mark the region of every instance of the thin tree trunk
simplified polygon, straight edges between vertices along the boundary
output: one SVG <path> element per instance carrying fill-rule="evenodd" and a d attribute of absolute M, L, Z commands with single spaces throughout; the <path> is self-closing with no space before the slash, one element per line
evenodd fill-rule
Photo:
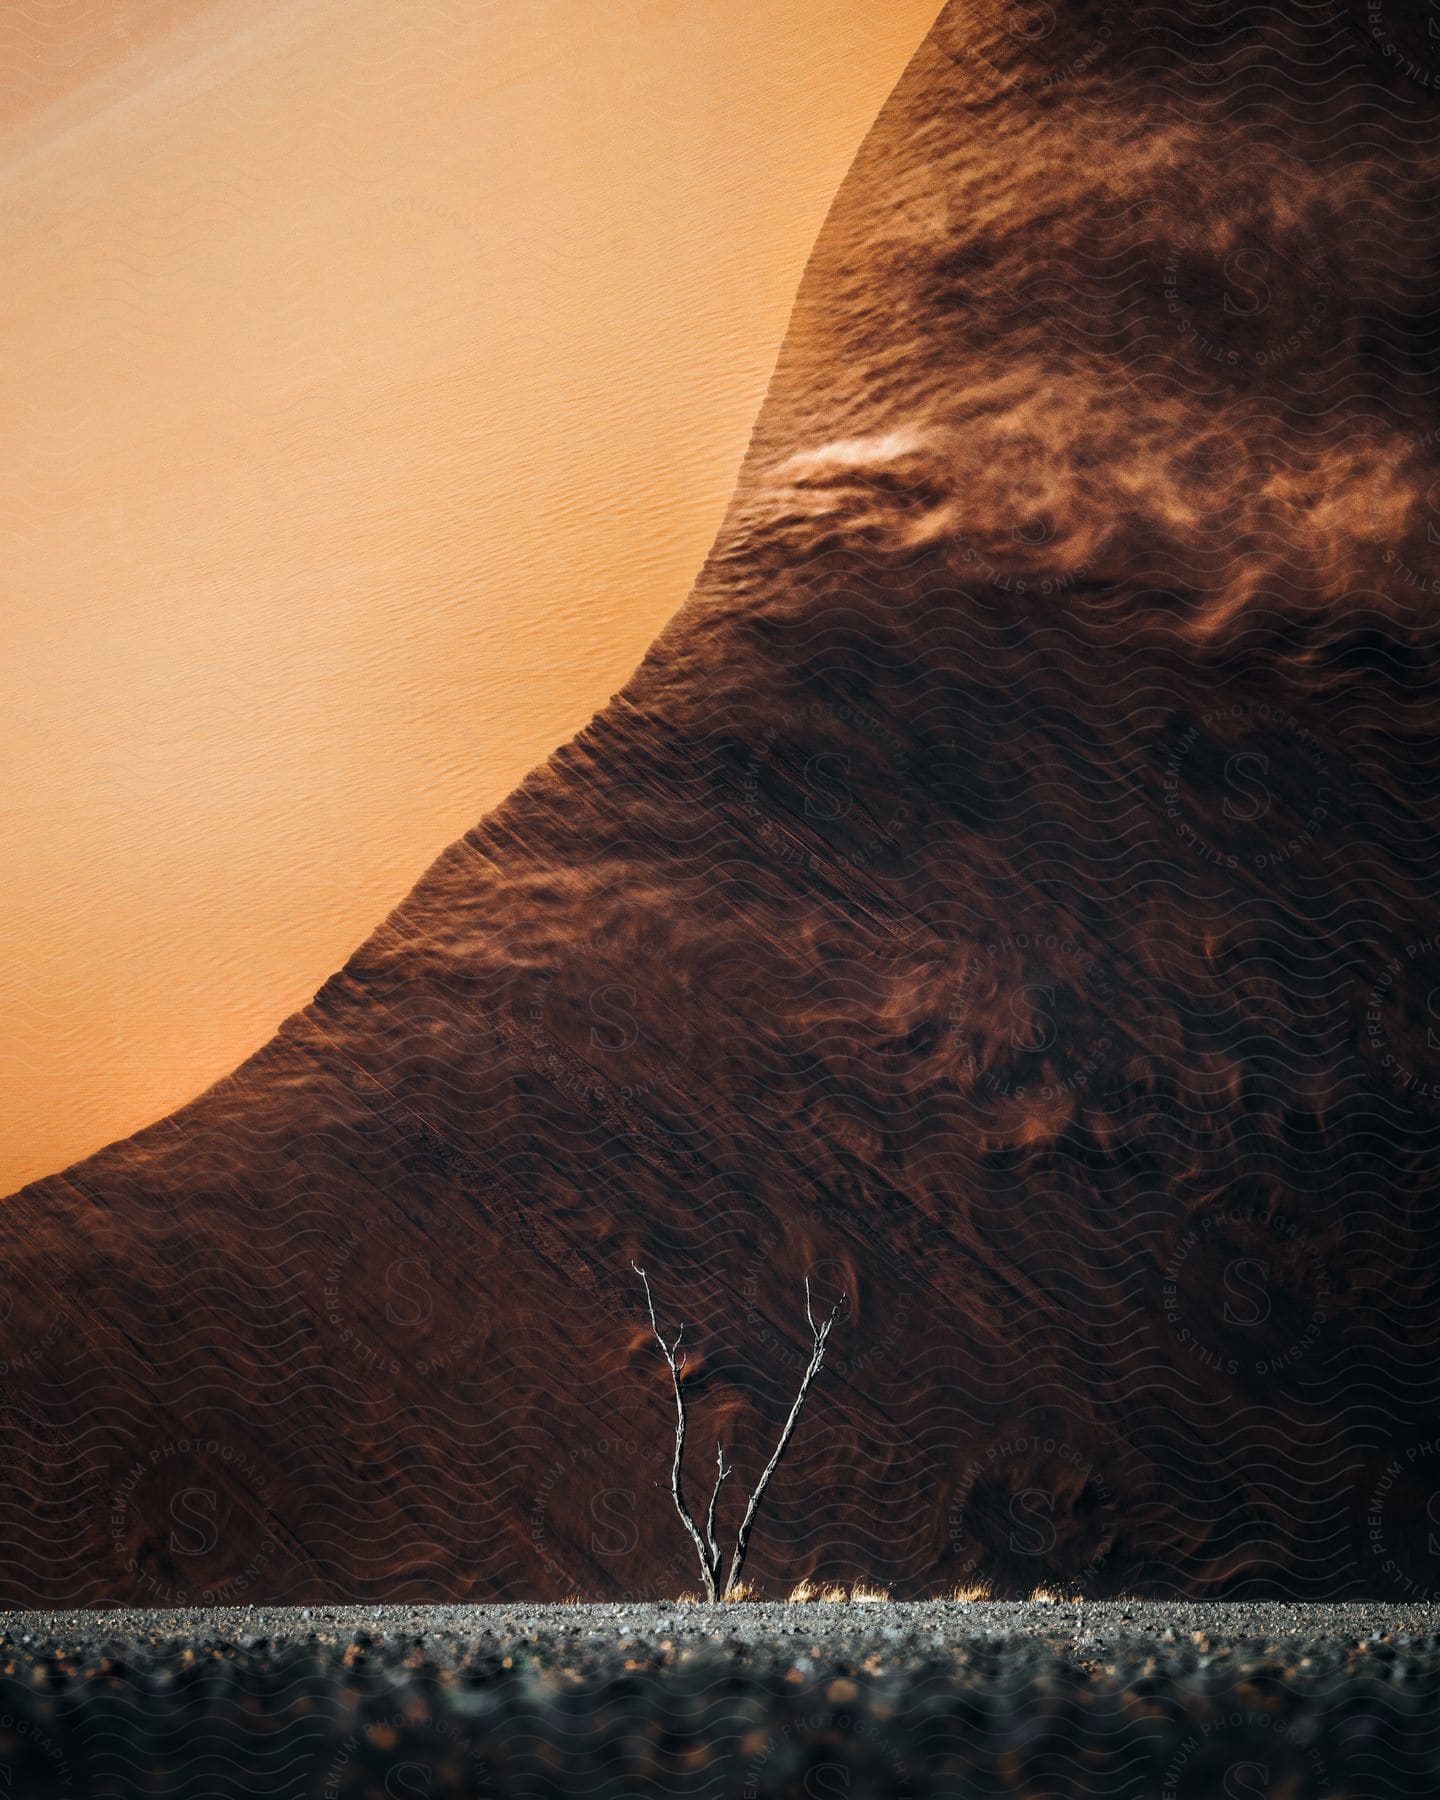
<path fill-rule="evenodd" d="M 812 1353 L 795 1400 L 776 1447 L 753 1492 L 737 1535 L 736 1545 L 724 1593 L 729 1595 L 737 1586 L 747 1551 L 752 1528 L 767 1487 L 787 1448 L 809 1390 L 823 1362 L 827 1338 L 846 1299 L 842 1295 L 823 1324 L 817 1327 L 811 1308 L 810 1283 L 807 1275 L 805 1282 L 807 1319 L 812 1332 Z"/>
<path fill-rule="evenodd" d="M 686 1432 L 686 1412 L 680 1377 L 685 1361 L 684 1353 L 677 1359 L 676 1354 L 684 1329 L 683 1323 L 672 1345 L 668 1345 L 660 1332 L 645 1271 L 632 1262 L 632 1266 L 644 1285 L 652 1329 L 670 1370 L 676 1403 L 676 1426 L 674 1455 L 671 1474 L 671 1488 L 674 1504 L 696 1547 L 707 1599 L 713 1603 L 717 1599 L 718 1551 L 711 1557 L 683 1497 L 682 1466 Z M 713 1522 L 715 1498 L 712 1494 L 710 1517 Z"/>
<path fill-rule="evenodd" d="M 715 1537 L 714 1526 L 716 1507 L 721 1486 L 732 1471 L 724 1466 L 723 1447 L 717 1440 L 717 1473 L 707 1513 L 705 1533 L 713 1575 L 717 1583 L 721 1564 L 721 1555 Z"/>

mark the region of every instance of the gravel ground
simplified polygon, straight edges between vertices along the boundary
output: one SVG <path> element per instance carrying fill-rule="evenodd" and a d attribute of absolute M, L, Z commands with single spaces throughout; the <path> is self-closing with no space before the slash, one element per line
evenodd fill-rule
<path fill-rule="evenodd" d="M 499 1795 L 634 1800 L 634 1796 L 1094 1795 L 1203 1800 L 1440 1794 L 1440 1607 L 1115 1602 L 1100 1604 L 959 1604 L 250 1607 L 209 1611 L 0 1614 L 0 1785 L 17 1794 L 214 1796 Z"/>

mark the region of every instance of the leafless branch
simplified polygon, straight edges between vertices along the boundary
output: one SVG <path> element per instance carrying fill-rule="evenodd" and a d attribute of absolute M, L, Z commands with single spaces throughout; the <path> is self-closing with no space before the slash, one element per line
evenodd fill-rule
<path fill-rule="evenodd" d="M 685 1361 L 684 1355 L 676 1356 L 684 1330 L 683 1323 L 677 1332 L 673 1344 L 667 1344 L 659 1328 L 646 1272 L 632 1262 L 632 1267 L 644 1286 L 652 1330 L 671 1373 L 676 1405 L 676 1426 L 674 1455 L 671 1477 L 672 1498 L 679 1514 L 696 1547 L 707 1599 L 716 1601 L 719 1555 L 713 1541 L 713 1521 L 716 1496 L 725 1472 L 717 1476 L 716 1488 L 711 1500 L 707 1526 L 708 1548 L 684 1500 L 682 1484 L 682 1466 L 686 1432 L 686 1412 L 680 1377 Z"/>
<path fill-rule="evenodd" d="M 714 1533 L 715 1514 L 720 1488 L 723 1482 L 734 1471 L 724 1465 L 723 1445 L 717 1441 L 717 1473 L 708 1508 L 705 1532 L 712 1570 L 717 1581 L 721 1562 L 721 1557 Z"/>
<path fill-rule="evenodd" d="M 825 1320 L 817 1326 L 812 1309 L 809 1275 L 805 1279 L 805 1313 L 812 1335 L 812 1352 L 795 1400 L 776 1447 L 753 1492 L 736 1538 L 736 1546 L 724 1591 L 727 1595 L 737 1588 L 753 1525 L 768 1485 L 789 1444 L 805 1400 L 823 1362 L 827 1340 L 848 1297 L 842 1294 Z"/>

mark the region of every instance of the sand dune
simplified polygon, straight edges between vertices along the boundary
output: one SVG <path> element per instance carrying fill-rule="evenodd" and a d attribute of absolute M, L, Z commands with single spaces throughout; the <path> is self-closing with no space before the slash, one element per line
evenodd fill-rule
<path fill-rule="evenodd" d="M 1076 4 L 1032 32 L 1006 9 L 951 4 L 889 102 L 821 233 L 726 522 L 694 593 L 613 704 L 441 857 L 373 937 L 259 1055 L 171 1120 L 9 1201 L 0 1229 L 17 1281 L 6 1320 L 5 1593 L 12 1603 L 667 1593 L 695 1585 L 684 1536 L 664 1505 L 668 1396 L 629 1263 L 648 1266 L 662 1313 L 687 1323 L 696 1438 L 757 1466 L 796 1379 L 801 1276 L 854 1300 L 750 1558 L 763 1592 L 811 1572 L 929 1594 L 966 1582 L 1164 1593 L 1428 1595 L 1440 1570 L 1427 1524 L 1438 1463 L 1434 1172 L 1440 955 L 1435 893 L 1435 94 L 1361 7 L 1148 5 Z"/>

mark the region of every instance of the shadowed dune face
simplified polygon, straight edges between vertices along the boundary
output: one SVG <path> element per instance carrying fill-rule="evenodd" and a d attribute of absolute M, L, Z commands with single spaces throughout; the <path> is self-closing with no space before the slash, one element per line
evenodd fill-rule
<path fill-rule="evenodd" d="M 648 1266 L 663 1318 L 687 1324 L 694 1437 L 724 1436 L 744 1477 L 764 1458 L 802 1366 L 801 1277 L 853 1296 L 746 1571 L 772 1591 L 809 1572 L 927 1592 L 954 1587 L 1427 1595 L 1439 1584 L 1434 1154 L 1440 1103 L 1433 576 L 1440 525 L 1434 88 L 1391 7 L 1194 5 L 949 6 L 874 130 L 821 235 L 725 527 L 693 595 L 615 703 L 431 869 L 404 904 L 265 1051 L 174 1119 L 8 1202 L 6 1592 L 12 1601 L 674 1592 L 695 1584 L 686 1538 L 666 1506 L 667 1389 L 629 1262 Z"/>

